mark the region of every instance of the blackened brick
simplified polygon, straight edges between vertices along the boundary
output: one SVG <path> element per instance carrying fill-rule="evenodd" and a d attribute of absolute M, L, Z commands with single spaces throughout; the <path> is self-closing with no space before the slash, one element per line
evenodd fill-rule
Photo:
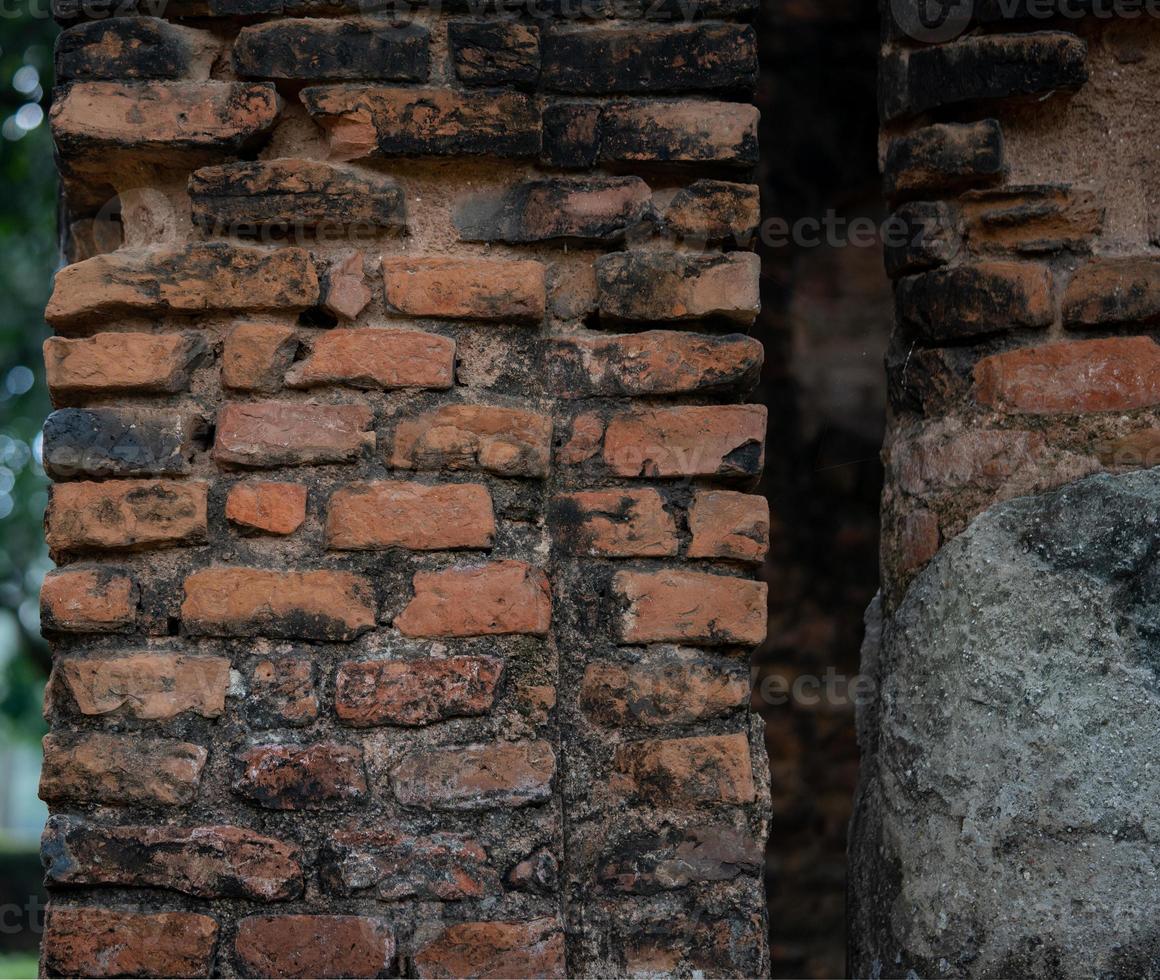
<path fill-rule="evenodd" d="M 305 80 L 354 79 L 423 82 L 429 75 L 429 31 L 420 24 L 386 20 L 351 20 L 287 19 L 243 27 L 234 46 L 234 64 L 239 75 L 252 78 Z"/>
<path fill-rule="evenodd" d="M 969 124 L 939 124 L 923 128 L 891 141 L 887 148 L 884 169 L 884 193 L 890 197 L 933 191 L 948 191 L 970 186 L 998 182 L 1004 171 L 1004 145 L 1000 125 L 996 120 L 989 119 Z"/>
<path fill-rule="evenodd" d="M 181 475 L 189 472 L 191 458 L 195 450 L 193 421 L 187 416 L 154 410 L 110 408 L 88 409 L 67 408 L 53 412 L 45 422 L 43 437 L 43 459 L 45 471 L 55 480 L 75 477 L 144 476 Z"/>
<path fill-rule="evenodd" d="M 538 28 L 513 21 L 453 21 L 448 26 L 448 38 L 457 77 L 467 85 L 530 85 L 537 81 L 540 71 L 540 44 Z"/>

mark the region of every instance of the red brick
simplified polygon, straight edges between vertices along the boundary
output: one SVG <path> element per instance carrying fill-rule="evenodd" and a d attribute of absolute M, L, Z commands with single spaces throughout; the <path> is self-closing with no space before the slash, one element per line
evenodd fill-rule
<path fill-rule="evenodd" d="M 242 919 L 238 924 L 235 948 L 242 974 L 249 977 L 306 978 L 383 977 L 388 975 L 395 952 L 394 930 L 386 919 L 351 915 L 254 915 Z"/>
<path fill-rule="evenodd" d="M 201 898 L 241 898 L 259 901 L 280 901 L 299 897 L 303 891 L 303 877 L 295 849 L 278 840 L 232 826 L 171 827 L 167 826 L 96 826 L 59 816 L 51 817 L 42 840 L 47 880 L 56 885 L 110 885 L 168 889 Z"/>
<path fill-rule="evenodd" d="M 237 484 L 230 489 L 225 506 L 225 513 L 228 520 L 239 527 L 279 535 L 288 535 L 298 529 L 306 518 L 307 487 L 301 484 L 270 482 L 250 482 Z"/>
<path fill-rule="evenodd" d="M 486 487 L 476 484 L 453 484 L 431 485 L 409 482 L 374 481 L 349 485 L 335 492 L 330 501 L 326 526 L 327 547 L 338 550 L 373 550 L 400 547 L 415 550 L 440 550 L 460 548 L 490 548 L 494 542 L 496 527 L 491 498 Z"/>
<path fill-rule="evenodd" d="M 547 848 L 542 848 L 516 864 L 509 872 L 505 880 L 510 888 L 517 891 L 524 891 L 547 895 L 555 894 L 559 886 L 559 863 L 554 855 Z"/>
<path fill-rule="evenodd" d="M 481 921 L 463 922 L 452 925 L 416 952 L 414 962 L 417 976 L 423 978 L 485 977 L 508 978 L 536 977 L 541 978 L 565 978 L 564 934 L 554 918 L 542 918 L 529 921 Z"/>
<path fill-rule="evenodd" d="M 50 734 L 44 737 L 44 760 L 40 783 L 40 797 L 47 801 L 93 802 L 119 805 L 146 804 L 165 806 L 183 806 L 195 800 L 208 751 L 199 745 L 173 740 L 160 740 L 139 736 L 90 733 L 86 734 Z"/>
<path fill-rule="evenodd" d="M 46 539 L 50 550 L 63 552 L 90 549 L 142 549 L 196 543 L 205 541 L 207 530 L 206 508 L 208 484 L 201 482 L 120 480 L 107 482 L 81 482 L 58 484 L 53 488 L 46 516 Z"/>
<path fill-rule="evenodd" d="M 687 555 L 694 558 L 718 558 L 758 563 L 764 559 L 769 547 L 769 503 L 763 496 L 727 491 L 697 491 L 689 511 L 689 525 L 692 536 Z"/>
<path fill-rule="evenodd" d="M 414 316 L 507 321 L 540 321 L 546 308 L 545 270 L 541 262 L 526 260 L 506 260 L 402 257 L 384 258 L 382 264 L 387 304 L 397 312 Z"/>
<path fill-rule="evenodd" d="M 151 81 L 109 81 L 77 82 L 62 90 L 62 97 L 54 102 L 50 116 L 54 142 L 65 158 L 84 150 L 98 148 L 130 148 L 143 150 L 208 149 L 220 151 L 241 147 L 247 141 L 274 127 L 281 103 L 273 85 L 217 81 Z"/>
<path fill-rule="evenodd" d="M 44 631 L 85 632 L 116 632 L 136 624 L 139 594 L 135 580 L 123 571 L 103 566 L 73 567 L 48 572 L 43 582 L 40 596 L 41 624 Z"/>
<path fill-rule="evenodd" d="M 327 311 L 342 319 L 354 321 L 370 303 L 373 296 L 364 279 L 362 254 L 356 252 L 333 265 L 327 276 L 323 306 Z"/>
<path fill-rule="evenodd" d="M 47 383 L 54 400 L 115 392 L 136 393 L 177 393 L 188 389 L 191 371 L 205 353 L 206 345 L 199 335 L 191 333 L 121 333 L 109 332 L 82 339 L 49 338 L 43 343 Z"/>
<path fill-rule="evenodd" d="M 667 806 L 689 806 L 704 803 L 751 804 L 756 797 L 748 739 L 742 732 L 730 735 L 701 736 L 685 738 L 648 740 L 624 744 L 615 749 L 614 764 L 617 775 L 613 783 L 614 788 L 633 798 Z"/>
<path fill-rule="evenodd" d="M 189 712 L 209 719 L 223 715 L 229 681 L 230 661 L 223 657 L 157 653 L 141 653 L 110 657 L 57 658 L 51 680 L 54 702 L 66 695 L 81 714 L 100 716 L 113 714 L 146 720 L 166 720 Z"/>
<path fill-rule="evenodd" d="M 1045 464 L 1048 450 L 1044 434 L 1037 432 L 975 428 L 945 430 L 935 426 L 915 436 L 895 439 L 889 450 L 891 472 L 899 487 L 910 495 L 921 496 L 966 488 L 998 490 L 1010 481 L 1016 481 Z"/>
<path fill-rule="evenodd" d="M 550 799 L 556 770 L 555 754 L 547 741 L 524 741 L 520 742 L 502 742 L 421 750 L 408 754 L 391 773 L 395 794 L 404 806 L 441 810 L 468 811 L 498 807 L 507 808 L 544 803 Z"/>
<path fill-rule="evenodd" d="M 604 422 L 598 414 L 593 412 L 587 412 L 576 416 L 573 420 L 569 440 L 557 449 L 556 457 L 558 462 L 565 465 L 577 465 L 599 454 L 605 431 Z"/>
<path fill-rule="evenodd" d="M 1150 323 L 1160 319 L 1160 261 L 1150 256 L 1133 257 L 1103 257 L 1089 260 L 1078 268 L 1066 286 L 1062 301 L 1062 316 L 1064 325 L 1073 328 L 1092 328 L 1110 326 L 1122 323 Z"/>
<path fill-rule="evenodd" d="M 357 746 L 324 743 L 307 746 L 287 745 L 261 745 L 247 750 L 238 757 L 240 773 L 234 784 L 235 791 L 262 807 L 275 810 L 309 810 L 341 808 L 365 800 L 367 788 L 362 752 Z"/>
<path fill-rule="evenodd" d="M 213 456 L 218 462 L 237 466 L 254 467 L 350 462 L 360 458 L 365 448 L 374 448 L 373 411 L 368 405 L 329 405 L 271 401 L 254 403 L 228 403 L 219 410 Z"/>
<path fill-rule="evenodd" d="M 630 251 L 607 254 L 595 262 L 601 316 L 630 321 L 678 321 L 720 318 L 743 324 L 752 324 L 760 308 L 759 286 L 760 260 L 756 254 L 745 252 L 710 254 L 661 251 Z"/>
<path fill-rule="evenodd" d="M 113 910 L 103 905 L 98 907 L 54 907 L 47 911 L 42 951 L 45 970 L 57 976 L 172 978 L 210 977 L 218 931 L 217 920 L 205 915 L 187 912 L 139 913 Z"/>
<path fill-rule="evenodd" d="M 750 167 L 757 162 L 757 126 L 760 114 L 756 107 L 744 103 L 701 100 L 668 100 L 634 99 L 629 101 L 606 103 L 600 117 L 597 157 L 603 162 L 717 163 Z"/>
<path fill-rule="evenodd" d="M 982 404 L 1004 411 L 1045 415 L 1113 411 L 1128 411 L 1160 404 L 1160 347 L 1150 337 L 1117 337 L 1058 343 L 1003 352 L 984 358 L 974 368 L 975 399 Z"/>
<path fill-rule="evenodd" d="M 663 229 L 666 233 L 695 242 L 707 243 L 721 241 L 733 244 L 746 245 L 752 241 L 760 222 L 760 192 L 757 185 L 732 183 L 718 180 L 702 179 L 695 182 L 677 192 L 662 213 Z"/>
<path fill-rule="evenodd" d="M 582 708 L 589 717 L 604 725 L 615 726 L 630 724 L 655 725 L 672 723 L 685 724 L 734 712 L 747 703 L 751 694 L 748 673 L 739 665 L 723 663 L 687 654 L 678 654 L 659 659 L 650 659 L 633 664 L 602 662 L 589 664 L 584 673 L 579 698 Z"/>
<path fill-rule="evenodd" d="M 450 338 L 418 331 L 371 328 L 329 330 L 312 339 L 308 356 L 293 366 L 286 376 L 285 383 L 290 388 L 307 388 L 336 384 L 358 388 L 391 390 L 401 388 L 448 389 L 454 382 L 455 342 Z"/>
<path fill-rule="evenodd" d="M 552 390 L 565 397 L 662 395 L 749 388 L 756 382 L 763 362 L 763 349 L 760 342 L 742 335 L 715 336 L 660 330 L 621 335 L 602 335 L 557 341 L 549 350 L 545 359 Z"/>
<path fill-rule="evenodd" d="M 92 257 L 59 270 L 44 317 L 54 326 L 66 326 L 88 319 L 110 318 L 123 314 L 197 314 L 212 310 L 235 311 L 298 311 L 314 306 L 319 298 L 319 283 L 309 252 L 299 248 L 272 249 L 219 243 L 158 246 L 148 250 L 126 249 Z"/>
<path fill-rule="evenodd" d="M 616 416 L 608 424 L 604 440 L 604 460 L 615 474 L 627 477 L 726 476 L 757 476 L 763 469 L 767 411 L 764 406 L 746 405 L 642 409 Z"/>
<path fill-rule="evenodd" d="M 401 422 L 396 429 L 390 464 L 397 468 L 426 470 L 444 468 L 453 470 L 482 469 L 504 476 L 544 477 L 548 473 L 553 423 L 547 416 L 522 409 L 469 405 L 448 405 L 434 411 Z"/>
<path fill-rule="evenodd" d="M 731 644 L 756 645 L 765 640 L 767 585 L 746 579 L 675 570 L 658 572 L 619 571 L 614 577 L 613 590 L 625 605 L 619 624 L 620 637 L 625 643 L 678 642 L 682 641 L 708 645 Z"/>
<path fill-rule="evenodd" d="M 456 567 L 436 572 L 417 572 L 414 577 L 415 595 L 394 622 L 395 627 L 407 637 L 458 637 L 515 634 L 547 635 L 551 619 L 551 599 L 548 579 L 543 571 L 521 561 L 507 560 L 476 567 Z"/>
<path fill-rule="evenodd" d="M 221 380 L 224 387 L 240 390 L 268 393 L 275 393 L 282 387 L 284 374 L 291 363 L 298 347 L 297 333 L 292 327 L 278 324 L 244 323 L 234 328 L 225 340 L 222 357 Z"/>
<path fill-rule="evenodd" d="M 245 718 L 254 727 L 271 728 L 308 725 L 319 715 L 319 705 L 314 674 L 314 665 L 310 660 L 291 657 L 278 657 L 262 660 L 255 664 L 250 678 L 245 707 Z"/>
<path fill-rule="evenodd" d="M 761 873 L 764 861 L 763 846 L 748 833 L 736 831 L 729 825 L 700 822 L 682 831 L 667 825 L 658 833 L 638 833 L 620 843 L 597 874 L 599 882 L 616 892 L 648 895 L 685 887 L 695 882 L 730 881 L 740 876 L 755 877 Z"/>
<path fill-rule="evenodd" d="M 375 604 L 371 583 L 365 578 L 348 572 L 321 570 L 299 572 L 227 567 L 211 567 L 194 572 L 185 579 L 185 599 L 180 610 L 184 629 L 189 635 L 244 636 L 260 634 L 270 637 L 349 641 L 375 626 Z"/>
<path fill-rule="evenodd" d="M 552 530 L 560 547 L 583 554 L 600 557 L 658 557 L 676 555 L 678 548 L 675 522 L 664 506 L 664 500 L 655 489 L 588 491 L 554 497 Z"/>
<path fill-rule="evenodd" d="M 333 894 L 348 896 L 369 891 L 381 901 L 397 901 L 411 898 L 427 901 L 453 901 L 484 898 L 500 891 L 498 875 L 489 865 L 487 853 L 477 840 L 461 835 L 444 833 L 422 836 L 390 830 L 375 831 L 337 831 L 323 847 L 319 859 L 319 873 L 324 889 Z"/>
<path fill-rule="evenodd" d="M 903 572 L 909 572 L 922 567 L 937 553 L 940 542 L 940 531 L 937 515 L 931 511 L 921 508 L 914 508 L 903 514 L 900 519 L 897 534 L 898 569 Z"/>
<path fill-rule="evenodd" d="M 447 88 L 343 86 L 308 87 L 300 94 L 308 112 L 326 134 L 332 159 L 349 160 L 370 156 L 453 156 L 484 155 L 496 157 L 532 156 L 538 151 L 540 140 L 540 112 L 531 97 L 510 91 L 464 92 Z"/>
<path fill-rule="evenodd" d="M 503 667 L 502 660 L 485 656 L 453 656 L 410 660 L 349 661 L 339 666 L 335 683 L 335 709 L 340 722 L 355 726 L 396 725 L 418 726 L 455 717 L 484 715 L 493 707 Z"/>

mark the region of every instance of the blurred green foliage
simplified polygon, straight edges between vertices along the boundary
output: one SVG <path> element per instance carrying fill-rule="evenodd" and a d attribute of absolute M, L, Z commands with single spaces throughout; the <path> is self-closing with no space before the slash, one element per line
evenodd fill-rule
<path fill-rule="evenodd" d="M 40 428 L 50 407 L 44 383 L 41 346 L 47 331 L 42 316 L 57 258 L 56 227 L 56 182 L 47 115 L 52 76 L 52 46 L 57 30 L 42 4 L 11 4 L 0 11 L 0 180 L 0 351 L 0 740 L 38 739 L 43 729 L 39 704 L 48 661 L 47 649 L 39 635 L 38 592 L 44 573 L 51 566 L 43 543 L 42 519 L 46 496 L 46 481 L 38 460 Z"/>

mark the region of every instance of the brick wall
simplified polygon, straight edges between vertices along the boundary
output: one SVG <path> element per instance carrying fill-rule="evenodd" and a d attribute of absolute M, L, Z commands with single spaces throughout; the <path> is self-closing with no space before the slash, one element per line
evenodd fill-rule
<path fill-rule="evenodd" d="M 750 718 L 746 653 L 766 635 L 766 588 L 752 578 L 768 547 L 768 509 L 752 491 L 763 465 L 766 411 L 745 398 L 761 371 L 762 345 L 746 335 L 758 311 L 757 189 L 746 182 L 756 161 L 755 40 L 744 1 L 517 10 L 425 8 L 397 18 L 348 3 L 186 1 L 117 12 L 62 1 L 53 125 L 62 177 L 66 257 L 45 316 L 56 332 L 44 351 L 55 411 L 45 425 L 44 464 L 55 482 L 45 523 L 57 569 L 45 581 L 42 619 L 55 647 L 41 793 L 51 807 L 43 848 L 52 897 L 42 953 L 48 975 L 503 976 L 662 972 L 758 975 L 769 970 L 760 856 L 768 825 L 768 773 L 758 722 Z"/>
<path fill-rule="evenodd" d="M 1123 931 L 1133 900 L 1151 886 L 1146 864 L 1092 862 L 1096 849 L 1121 846 L 1118 814 L 1140 812 L 1101 776 L 1103 761 L 1114 757 L 1117 779 L 1134 788 L 1151 763 L 1117 756 L 1151 737 L 1153 677 L 1132 673 L 1150 659 L 1130 648 L 1155 622 L 1131 598 L 1081 597 L 1086 577 L 1111 581 L 1133 595 L 1152 594 L 1142 567 L 1155 568 L 1151 531 L 1132 517 L 1153 507 L 1116 496 L 1155 481 L 1134 471 L 1158 462 L 1160 270 L 1156 260 L 1155 70 L 1160 62 L 1160 26 L 1153 11 L 1044 5 L 963 5 L 942 25 L 920 19 L 917 3 L 886 4 L 880 78 L 884 188 L 899 223 L 886 260 L 894 284 L 895 326 L 887 364 L 892 412 L 884 453 L 882 629 L 872 631 L 866 664 L 882 692 L 859 720 L 864 766 L 853 836 L 850 970 L 856 975 L 1060 976 L 1086 971 L 1125 976 L 1143 972 L 1155 949 Z M 1090 753 L 1065 775 L 1052 759 L 1077 759 L 1081 746 Z M 1097 686 L 1102 675 L 1118 678 L 1108 690 Z"/>

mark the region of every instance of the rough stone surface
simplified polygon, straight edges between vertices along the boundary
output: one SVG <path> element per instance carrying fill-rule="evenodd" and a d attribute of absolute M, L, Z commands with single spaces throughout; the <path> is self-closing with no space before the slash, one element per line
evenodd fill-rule
<path fill-rule="evenodd" d="M 1116 476 L 1096 475 L 1042 496 L 1015 499 L 989 509 L 942 549 L 917 577 L 886 623 L 879 647 L 870 642 L 862 664 L 881 692 L 860 709 L 859 738 L 865 760 L 852 838 L 851 972 L 858 976 L 938 975 L 940 962 L 967 963 L 972 976 L 1141 975 L 1156 958 L 1153 919 L 1158 887 L 1149 870 L 1157 803 L 1150 784 L 1160 720 L 1154 651 L 1159 629 L 1152 553 L 1160 542 L 1158 471 L 1148 470 Z"/>

